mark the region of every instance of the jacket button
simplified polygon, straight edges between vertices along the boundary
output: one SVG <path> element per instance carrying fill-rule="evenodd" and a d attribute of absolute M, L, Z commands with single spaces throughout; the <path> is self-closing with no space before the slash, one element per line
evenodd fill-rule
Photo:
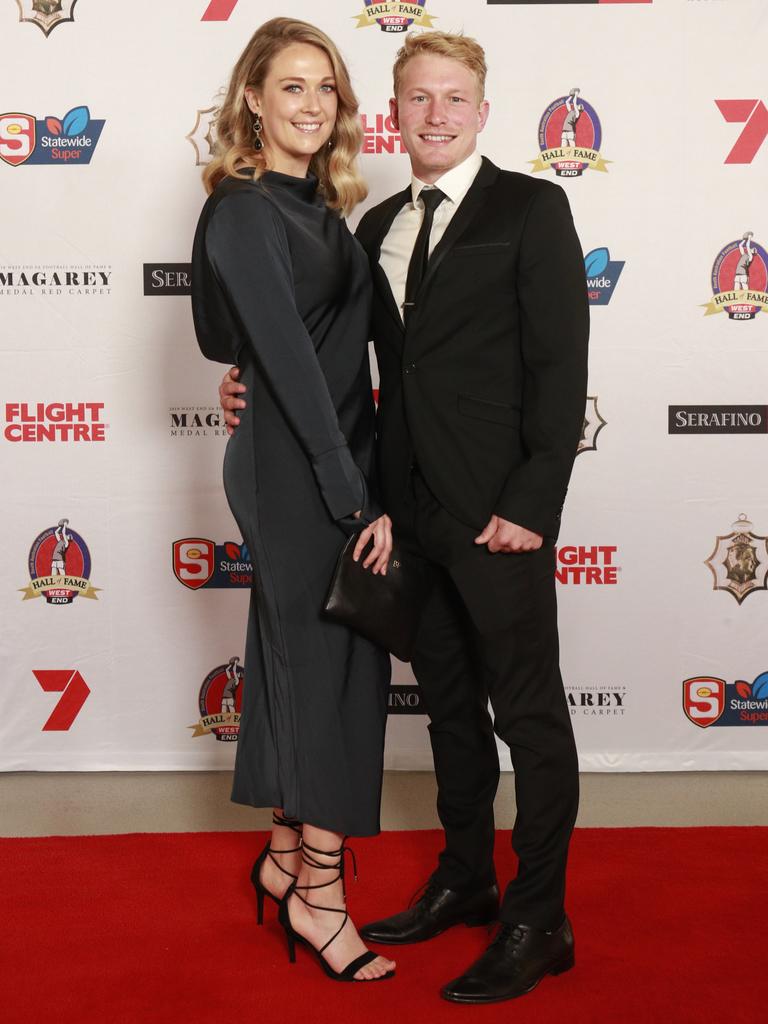
<path fill-rule="evenodd" d="M 405 366 L 404 371 L 405 374 L 408 375 L 416 371 L 416 363 L 410 363 Z"/>

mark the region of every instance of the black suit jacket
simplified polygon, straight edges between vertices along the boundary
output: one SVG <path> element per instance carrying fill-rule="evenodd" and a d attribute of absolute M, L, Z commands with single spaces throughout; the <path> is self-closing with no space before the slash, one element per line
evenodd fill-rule
<path fill-rule="evenodd" d="M 541 534 L 556 538 L 566 489 L 582 431 L 586 399 L 587 349 L 589 319 L 583 256 L 564 191 L 552 182 L 501 170 L 486 159 L 434 251 L 405 329 L 379 261 L 380 246 L 400 208 L 410 199 L 410 186 L 366 213 L 356 232 L 368 255 L 374 282 L 372 331 L 380 375 L 380 393 L 377 420 L 378 466 L 385 507 L 395 521 L 407 521 L 409 474 L 415 460 L 434 495 L 453 516 L 481 531 L 493 513 Z"/>

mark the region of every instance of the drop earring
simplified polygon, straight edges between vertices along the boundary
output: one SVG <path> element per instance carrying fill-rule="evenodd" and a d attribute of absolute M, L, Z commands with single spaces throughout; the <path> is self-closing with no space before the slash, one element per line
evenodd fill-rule
<path fill-rule="evenodd" d="M 263 150 L 263 142 L 261 138 L 261 134 L 263 127 L 259 113 L 256 112 L 253 123 L 253 130 L 254 136 L 253 147 L 257 152 Z"/>

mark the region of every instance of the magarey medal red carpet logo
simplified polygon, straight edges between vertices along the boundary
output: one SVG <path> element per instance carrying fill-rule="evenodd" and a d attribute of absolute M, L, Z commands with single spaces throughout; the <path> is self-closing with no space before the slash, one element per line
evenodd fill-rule
<path fill-rule="evenodd" d="M 217 741 L 234 742 L 238 739 L 244 673 L 238 656 L 232 656 L 227 664 L 218 666 L 208 673 L 200 689 L 199 698 L 200 719 L 195 725 L 187 727 L 193 730 L 192 738 L 213 734 Z"/>
<path fill-rule="evenodd" d="M 741 238 L 729 242 L 717 254 L 711 271 L 712 300 L 702 306 L 707 316 L 723 312 L 727 312 L 729 320 L 738 321 L 752 320 L 761 312 L 768 312 L 768 252 L 754 240 L 754 232 L 746 231 Z"/>
<path fill-rule="evenodd" d="M 35 24 L 39 27 L 46 37 L 60 24 L 74 21 L 73 10 L 78 0 L 16 0 L 19 11 L 19 21 Z"/>
<path fill-rule="evenodd" d="M 69 605 L 79 596 L 97 600 L 97 592 L 101 589 L 90 585 L 91 559 L 89 550 L 82 536 L 71 528 L 67 518 L 61 518 L 56 526 L 51 526 L 38 535 L 33 543 L 28 557 L 29 585 L 21 589 L 24 601 L 44 596 L 49 605 Z"/>
<path fill-rule="evenodd" d="M 580 88 L 572 88 L 567 95 L 559 97 L 551 102 L 545 111 L 539 123 L 539 138 L 540 154 L 536 160 L 529 161 L 532 165 L 531 172 L 536 173 L 551 169 L 560 177 L 580 177 L 585 170 L 608 172 L 607 162 L 600 154 L 602 142 L 602 127 L 596 111 L 581 95 Z"/>

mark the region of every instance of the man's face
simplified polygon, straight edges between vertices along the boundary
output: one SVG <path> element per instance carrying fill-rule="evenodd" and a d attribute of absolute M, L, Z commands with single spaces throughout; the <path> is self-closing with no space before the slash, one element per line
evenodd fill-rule
<path fill-rule="evenodd" d="M 489 108 L 487 101 L 479 101 L 477 76 L 457 60 L 433 54 L 421 54 L 408 62 L 402 72 L 397 97 L 390 101 L 390 112 L 411 160 L 414 176 L 431 185 L 442 175 L 465 160 L 476 148 L 477 136 L 486 124 Z"/>

